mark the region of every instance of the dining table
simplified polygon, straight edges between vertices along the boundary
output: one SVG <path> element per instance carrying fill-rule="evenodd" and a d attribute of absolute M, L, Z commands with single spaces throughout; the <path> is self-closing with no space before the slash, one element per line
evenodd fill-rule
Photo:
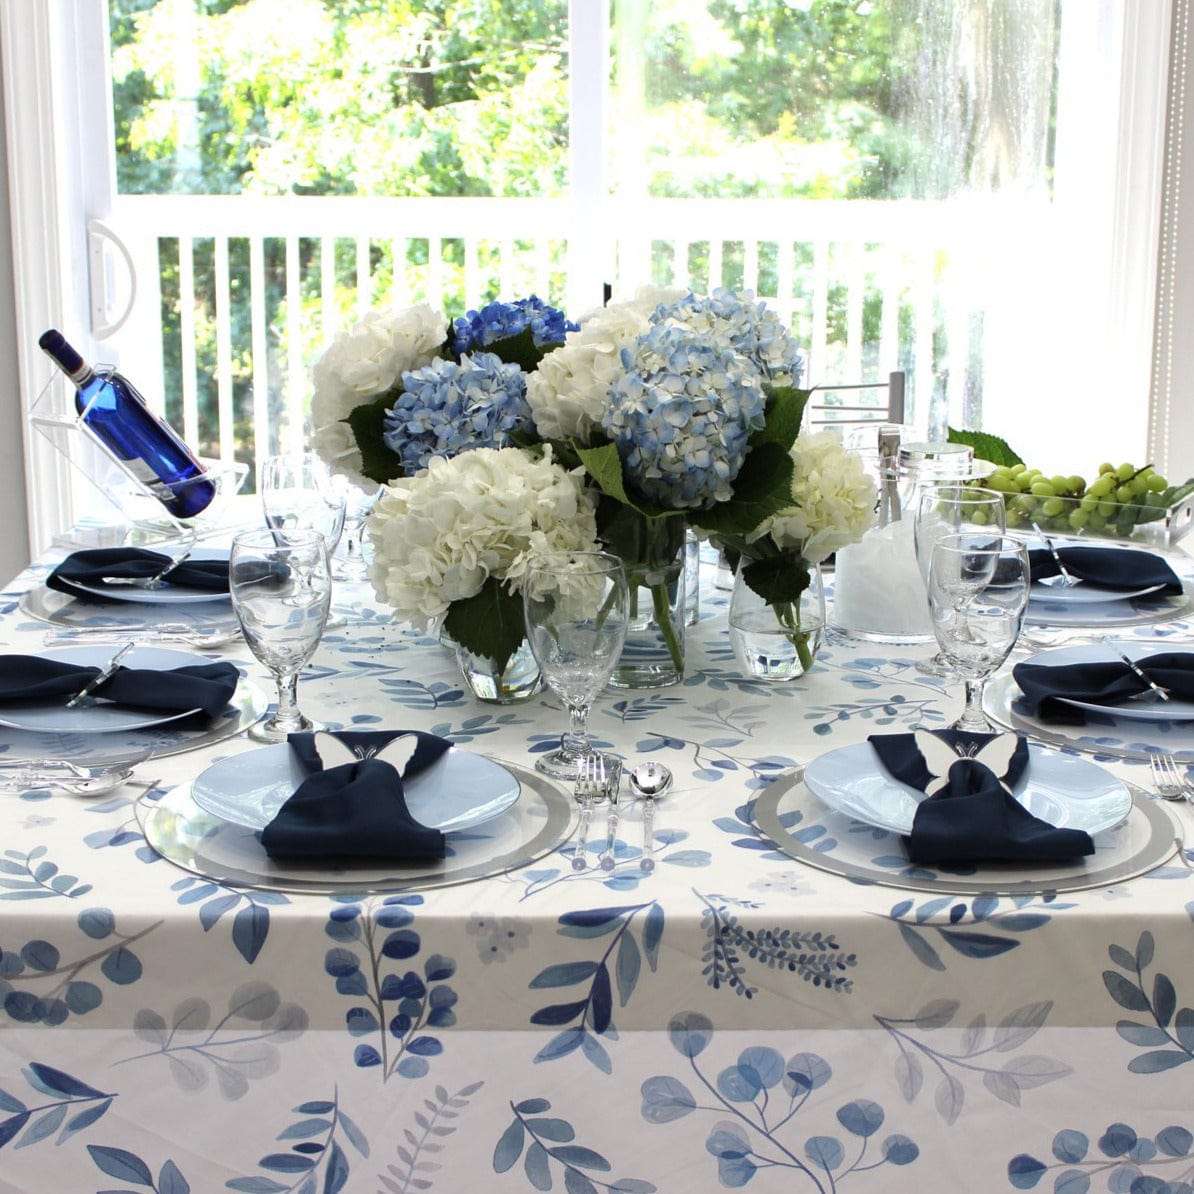
<path fill-rule="evenodd" d="M 2 653 L 35 655 L 74 644 L 102 653 L 123 641 L 236 665 L 239 703 L 222 722 L 199 731 L 167 724 L 115 735 L 147 743 L 127 782 L 103 792 L 8 782 L 0 796 L 0 1193 L 78 1194 L 107 1191 L 283 1193 L 546 1191 L 640 1194 L 746 1187 L 759 1191 L 1194 1190 L 1194 869 L 1194 806 L 1157 799 L 1147 755 L 1178 743 L 1174 725 L 1043 731 L 1011 724 L 1081 776 L 1109 777 L 1130 795 L 1130 816 L 1095 833 L 1096 853 L 1081 863 L 935 866 L 910 863 L 901 827 L 870 823 L 822 802 L 803 781 L 806 766 L 872 736 L 946 727 L 962 709 L 961 683 L 917 668 L 937 643 L 877 641 L 830 628 L 809 673 L 781 684 L 742 673 L 727 635 L 728 594 L 707 551 L 681 684 L 603 691 L 589 721 L 597 745 L 624 760 L 616 822 L 595 805 L 583 852 L 576 847 L 581 811 L 569 786 L 536 773 L 535 759 L 556 747 L 568 714 L 550 691 L 504 706 L 475 699 L 441 635 L 398 622 L 366 581 L 336 583 L 330 625 L 298 685 L 301 708 L 334 731 L 421 730 L 451 741 L 453 757 L 485 761 L 458 776 L 468 811 L 498 771 L 517 782 L 499 814 L 451 830 L 441 862 L 275 863 L 260 848 L 260 793 L 286 764 L 246 733 L 272 700 L 272 680 L 241 640 L 173 640 L 155 624 L 202 623 L 208 609 L 94 605 L 44 588 L 58 549 L 42 555 L 0 594 Z M 1008 711 L 1011 664 L 1053 646 L 1089 644 L 1103 633 L 1043 619 L 988 687 L 992 711 Z M 1142 646 L 1194 644 L 1194 616 L 1175 604 L 1164 619 L 1128 618 L 1114 635 Z M 649 761 L 667 766 L 674 782 L 653 800 L 628 787 L 629 769 Z M 35 730 L 0 725 L 0 770 L 31 753 Z M 86 763 L 95 739 L 57 734 L 54 757 Z M 1173 552 L 1184 582 L 1194 579 L 1194 559 Z"/>

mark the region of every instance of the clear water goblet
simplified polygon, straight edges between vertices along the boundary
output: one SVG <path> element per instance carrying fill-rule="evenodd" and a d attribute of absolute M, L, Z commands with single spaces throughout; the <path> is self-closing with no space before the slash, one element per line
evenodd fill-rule
<path fill-rule="evenodd" d="M 277 706 L 272 716 L 248 730 L 250 737 L 263 742 L 284 742 L 290 733 L 322 728 L 302 713 L 297 702 L 297 678 L 318 647 L 330 609 L 332 586 L 327 544 L 322 534 L 314 530 L 257 529 L 236 535 L 230 553 L 230 582 L 232 605 L 252 654 L 269 670 L 277 685 Z"/>
<path fill-rule="evenodd" d="M 353 581 L 365 579 L 368 572 L 368 561 L 364 553 L 364 530 L 366 522 L 383 491 L 380 485 L 365 490 L 342 476 L 333 477 L 333 487 L 344 497 L 344 511 L 343 532 L 333 562 L 333 577 L 338 580 Z"/>
<path fill-rule="evenodd" d="M 308 452 L 300 455 L 278 455 L 268 457 L 261 465 L 258 482 L 266 527 L 285 530 L 315 530 L 322 534 L 327 542 L 329 553 L 335 551 L 343 530 L 346 513 L 345 492 L 337 490 L 326 463 L 315 453 Z"/>
<path fill-rule="evenodd" d="M 918 563 L 927 588 L 933 544 L 944 535 L 988 528 L 995 535 L 1003 535 L 1006 528 L 1006 514 L 1003 496 L 997 491 L 975 486 L 966 486 L 954 481 L 933 482 L 917 489 L 913 513 L 914 547 Z M 944 653 L 939 650 L 931 658 L 916 662 L 918 670 L 928 675 L 947 676 L 953 674 Z"/>
<path fill-rule="evenodd" d="M 933 544 L 928 581 L 929 606 L 934 632 L 952 674 L 962 679 L 965 686 L 965 708 L 951 728 L 980 733 L 996 731 L 982 709 L 983 690 L 990 675 L 1006 660 L 1018 639 L 1029 597 L 1030 569 L 1026 545 L 1015 539 L 978 530 L 942 536 Z"/>
<path fill-rule="evenodd" d="M 601 754 L 592 747 L 587 728 L 592 704 L 606 686 L 621 654 L 628 626 L 628 584 L 623 561 L 605 552 L 577 552 L 544 557 L 528 570 L 524 583 L 523 601 L 526 635 L 545 682 L 567 707 L 571 723 L 557 750 L 536 760 L 535 769 L 556 779 L 576 781 L 579 760 Z M 621 762 L 615 757 L 604 755 L 607 775 L 615 773 Z"/>

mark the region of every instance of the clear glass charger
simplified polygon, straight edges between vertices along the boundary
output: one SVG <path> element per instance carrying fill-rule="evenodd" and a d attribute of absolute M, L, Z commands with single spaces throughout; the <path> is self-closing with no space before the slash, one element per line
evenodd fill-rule
<path fill-rule="evenodd" d="M 521 799 L 507 811 L 481 825 L 448 834 L 448 856 L 442 860 L 413 863 L 386 862 L 333 868 L 324 865 L 275 862 L 261 846 L 259 832 L 208 814 L 193 801 L 190 783 L 177 786 L 154 803 L 143 799 L 137 806 L 137 818 L 148 843 L 167 860 L 186 871 L 221 883 L 264 890 L 323 895 L 426 890 L 479 880 L 519 868 L 555 850 L 576 828 L 576 805 L 570 794 L 536 772 L 500 761 L 520 781 Z"/>
<path fill-rule="evenodd" d="M 992 864 L 948 870 L 910 863 L 899 835 L 868 825 L 828 807 L 804 785 L 802 770 L 777 780 L 756 800 L 752 817 L 757 828 L 784 854 L 818 869 L 859 883 L 953 895 L 999 895 L 1014 896 L 1077 891 L 1118 883 L 1152 870 L 1176 855 L 1179 831 L 1167 810 L 1131 784 L 1132 808 L 1122 825 L 1095 836 L 1096 854 L 1075 862 L 1052 864 Z"/>

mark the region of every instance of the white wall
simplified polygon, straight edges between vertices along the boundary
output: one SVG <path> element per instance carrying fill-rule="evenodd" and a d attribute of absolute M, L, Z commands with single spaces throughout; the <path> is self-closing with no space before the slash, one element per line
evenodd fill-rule
<path fill-rule="evenodd" d="M 0 584 L 6 584 L 29 560 L 22 421 L 23 414 L 18 367 L 15 314 L 12 248 L 10 236 L 0 234 Z M 11 228 L 6 145 L 0 136 L 0 230 Z M 4 127 L 3 92 L 0 88 L 0 128 Z"/>

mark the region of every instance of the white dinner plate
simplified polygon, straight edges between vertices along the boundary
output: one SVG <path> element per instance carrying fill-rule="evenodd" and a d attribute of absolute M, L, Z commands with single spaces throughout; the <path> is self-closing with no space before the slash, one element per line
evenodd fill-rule
<path fill-rule="evenodd" d="M 1150 691 L 1121 704 L 1109 705 L 1063 697 L 1056 698 L 1075 708 L 1122 720 L 1159 721 L 1194 721 L 1194 703 L 1174 697 L 1165 702 Z M 1048 666 L 1064 666 L 1074 664 L 1118 661 L 1117 650 L 1121 650 L 1134 660 L 1169 651 L 1164 645 L 1143 645 L 1129 641 L 1063 647 L 1045 651 L 1031 657 L 1027 662 Z"/>
<path fill-rule="evenodd" d="M 1029 765 L 1013 790 L 1014 797 L 1033 815 L 1054 826 L 1084 830 L 1091 835 L 1116 826 L 1129 814 L 1132 796 L 1124 784 L 1093 762 L 1029 745 Z M 924 793 L 897 780 L 884 769 L 870 743 L 863 742 L 833 750 L 813 760 L 805 770 L 804 780 L 809 789 L 830 807 L 863 822 L 901 834 L 911 833 L 917 804 L 926 798 Z"/>
<path fill-rule="evenodd" d="M 1164 588 L 1164 583 L 1159 583 L 1131 590 L 1120 590 L 1104 588 L 1082 581 L 1073 586 L 1053 585 L 1046 582 L 1037 581 L 1032 584 L 1030 590 L 1030 601 L 1071 606 L 1126 601 L 1145 596 Z"/>
<path fill-rule="evenodd" d="M 498 816 L 517 802 L 521 784 L 511 772 L 489 758 L 451 747 L 438 761 L 403 784 L 408 811 L 418 823 L 447 832 L 473 827 Z M 203 810 L 230 823 L 258 831 L 265 828 L 307 775 L 289 745 L 283 743 L 218 760 L 192 782 L 192 798 Z"/>
<path fill-rule="evenodd" d="M 114 600 L 138 604 L 165 605 L 196 604 L 206 602 L 231 602 L 229 592 L 217 592 L 171 585 L 168 577 L 161 589 L 142 588 L 135 585 L 93 585 L 66 580 L 62 582 L 70 588 L 82 594 L 102 597 L 107 600 Z M 190 553 L 189 560 L 199 561 L 218 560 L 227 561 L 229 557 L 228 549 L 208 548 L 197 548 Z"/>
<path fill-rule="evenodd" d="M 175 713 L 119 707 L 101 699 L 71 709 L 65 708 L 65 698 L 54 698 L 58 702 L 42 700 L 25 704 L 10 703 L 0 707 L 0 724 L 11 728 L 41 732 L 110 733 L 143 729 L 183 719 L 199 711 L 195 709 Z M 137 646 L 121 662 L 121 666 L 142 669 L 167 670 L 185 666 L 203 666 L 211 663 L 212 659 L 177 650 Z M 49 649 L 38 653 L 40 657 L 84 666 L 103 667 L 119 647 L 109 644 Z"/>

